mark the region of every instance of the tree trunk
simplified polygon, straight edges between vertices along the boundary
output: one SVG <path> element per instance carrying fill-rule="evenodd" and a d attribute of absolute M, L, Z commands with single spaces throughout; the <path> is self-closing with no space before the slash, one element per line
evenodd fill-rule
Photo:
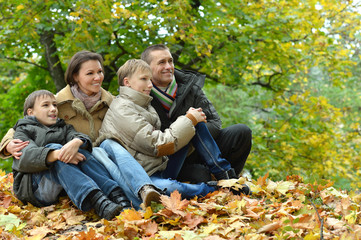
<path fill-rule="evenodd" d="M 102 88 L 105 88 L 103 89 L 108 90 L 111 82 L 115 75 L 114 71 L 112 71 L 112 70 L 109 66 L 105 66 L 104 64 L 104 79 L 102 84 Z"/>
<path fill-rule="evenodd" d="M 57 93 L 59 91 L 66 86 L 66 84 L 64 80 L 64 72 L 61 65 L 60 60 L 57 54 L 57 51 L 56 46 L 54 40 L 54 33 L 50 31 L 45 31 L 41 33 L 40 34 L 40 41 L 43 46 L 45 50 L 45 53 L 44 53 L 46 61 L 47 61 L 48 69 L 53 80 L 55 84 L 56 89 Z"/>

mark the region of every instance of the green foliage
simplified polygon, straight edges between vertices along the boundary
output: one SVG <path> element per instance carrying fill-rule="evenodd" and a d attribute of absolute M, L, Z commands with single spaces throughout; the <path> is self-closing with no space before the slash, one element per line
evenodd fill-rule
<path fill-rule="evenodd" d="M 46 89 L 55 93 L 55 87 L 51 79 L 46 71 L 42 71 L 36 68 L 28 69 L 28 73 L 18 80 L 18 82 L 9 88 L 9 90 L 4 94 L 0 94 L 0 103 L 1 101 L 0 110 L 1 113 L 0 118 L 0 135 L 4 136 L 8 130 L 14 126 L 18 119 L 23 117 L 23 104 L 26 97 L 32 92 L 36 90 L 42 89 Z M 0 161 L 0 168 L 10 171 L 11 169 L 12 160 L 10 159 L 4 161 Z"/>

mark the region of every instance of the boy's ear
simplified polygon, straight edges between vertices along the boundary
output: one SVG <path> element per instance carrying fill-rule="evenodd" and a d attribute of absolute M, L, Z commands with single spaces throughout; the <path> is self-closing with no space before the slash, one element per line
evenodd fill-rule
<path fill-rule="evenodd" d="M 28 108 L 27 111 L 27 115 L 32 116 L 33 112 L 34 111 L 30 108 Z"/>
<path fill-rule="evenodd" d="M 129 78 L 127 77 L 126 76 L 123 80 L 124 87 L 125 86 L 130 87 Z"/>

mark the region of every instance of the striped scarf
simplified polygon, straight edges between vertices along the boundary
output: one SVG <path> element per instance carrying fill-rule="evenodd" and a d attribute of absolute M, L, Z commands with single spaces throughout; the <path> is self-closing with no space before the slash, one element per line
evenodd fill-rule
<path fill-rule="evenodd" d="M 177 84 L 175 79 L 174 77 L 172 81 L 169 85 L 165 91 L 161 90 L 156 86 L 154 84 L 151 90 L 151 91 L 156 98 L 160 101 L 168 116 L 169 112 L 169 111 L 175 99 L 177 90 Z"/>

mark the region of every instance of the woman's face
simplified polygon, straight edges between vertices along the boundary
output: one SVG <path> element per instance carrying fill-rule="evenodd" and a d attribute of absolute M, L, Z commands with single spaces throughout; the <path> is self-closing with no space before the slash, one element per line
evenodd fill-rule
<path fill-rule="evenodd" d="M 99 92 L 103 81 L 104 80 L 104 76 L 102 67 L 99 61 L 97 60 L 89 60 L 83 63 L 82 62 L 79 72 L 73 76 L 75 81 L 78 85 L 82 92 L 88 95 L 89 96 L 93 95 Z"/>

